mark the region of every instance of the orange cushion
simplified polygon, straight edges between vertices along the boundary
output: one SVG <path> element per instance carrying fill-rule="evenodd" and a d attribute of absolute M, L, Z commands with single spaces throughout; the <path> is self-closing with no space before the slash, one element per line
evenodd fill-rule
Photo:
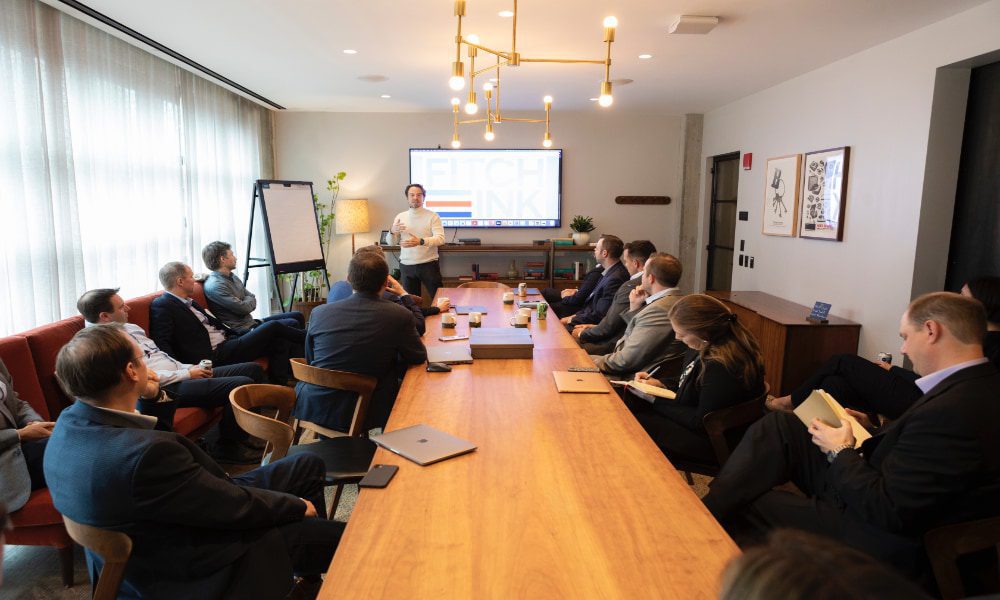
<path fill-rule="evenodd" d="M 19 336 L 11 336 L 0 339 L 0 359 L 4 364 L 11 376 L 14 388 L 20 398 L 29 403 L 36 412 L 44 419 L 48 419 L 49 412 L 38 379 L 36 367 L 26 338 Z"/>
<path fill-rule="evenodd" d="M 48 407 L 50 418 L 54 420 L 63 409 L 71 404 L 72 400 L 62 392 L 55 378 L 55 364 L 57 353 L 84 325 L 83 317 L 77 316 L 42 326 L 20 334 L 27 339 L 35 365 L 38 381 Z"/>
<path fill-rule="evenodd" d="M 221 414 L 221 408 L 209 409 L 195 407 L 177 408 L 173 422 L 174 431 L 182 435 L 188 435 L 205 425 L 211 422 L 216 416 Z"/>
<path fill-rule="evenodd" d="M 153 300 L 164 292 L 157 292 L 135 298 L 127 301 L 129 308 L 129 322 L 139 326 L 149 335 L 150 319 L 150 306 Z"/>
<path fill-rule="evenodd" d="M 62 517 L 54 507 L 50 493 L 47 488 L 42 488 L 31 493 L 28 501 L 23 507 L 10 515 L 11 521 L 15 528 L 48 525 L 63 524 Z"/>

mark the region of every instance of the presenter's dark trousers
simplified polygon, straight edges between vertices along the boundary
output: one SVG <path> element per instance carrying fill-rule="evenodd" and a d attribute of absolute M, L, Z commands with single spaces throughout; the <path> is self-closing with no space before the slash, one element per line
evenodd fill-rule
<path fill-rule="evenodd" d="M 248 362 L 215 367 L 212 371 L 213 377 L 204 379 L 189 379 L 164 386 L 164 390 L 176 401 L 177 407 L 198 407 L 212 409 L 220 406 L 224 411 L 219 425 L 220 440 L 241 440 L 247 437 L 246 432 L 236 423 L 229 397 L 231 391 L 240 386 L 265 381 L 262 367 L 256 363 Z"/>
<path fill-rule="evenodd" d="M 269 543 L 251 544 L 247 553 L 240 559 L 230 580 L 233 584 L 227 592 L 227 597 L 240 598 L 273 597 L 258 588 L 254 589 L 251 582 L 261 582 L 261 574 L 268 573 L 278 574 L 292 572 L 299 575 L 319 575 L 327 570 L 345 527 L 344 523 L 326 519 L 326 507 L 324 497 L 325 465 L 319 457 L 310 453 L 303 453 L 282 459 L 244 474 L 233 477 L 232 481 L 239 485 L 288 493 L 310 501 L 315 507 L 319 516 L 289 523 L 263 531 L 262 534 L 286 549 L 287 554 L 277 555 L 266 550 L 276 547 Z M 277 587 L 284 586 L 285 594 L 292 584 L 290 576 L 287 581 L 274 581 Z M 240 589 L 241 582 L 246 582 L 251 589 Z"/>
<path fill-rule="evenodd" d="M 916 373 L 897 367 L 887 370 L 864 358 L 853 354 L 842 354 L 833 357 L 791 394 L 792 405 L 797 407 L 816 389 L 822 389 L 833 396 L 842 405 L 873 415 L 881 414 L 891 419 L 898 419 L 923 393 L 915 383 Z"/>
<path fill-rule="evenodd" d="M 892 564 L 905 573 L 916 577 L 925 559 L 919 543 L 860 522 L 859 517 L 847 517 L 847 508 L 826 478 L 829 467 L 825 454 L 813 443 L 805 425 L 792 413 L 780 411 L 770 413 L 751 426 L 718 475 L 710 484 L 710 492 L 702 499 L 707 508 L 736 541 L 743 545 L 762 541 L 767 532 L 777 528 L 788 527 L 807 531 L 838 540 Z M 806 496 L 772 489 L 790 481 L 795 484 Z"/>
<path fill-rule="evenodd" d="M 401 278 L 400 283 L 407 292 L 419 298 L 422 295 L 421 284 L 426 287 L 431 298 L 433 298 L 439 288 L 442 287 L 442 278 L 438 260 L 434 260 L 428 262 L 415 265 L 400 264 Z"/>

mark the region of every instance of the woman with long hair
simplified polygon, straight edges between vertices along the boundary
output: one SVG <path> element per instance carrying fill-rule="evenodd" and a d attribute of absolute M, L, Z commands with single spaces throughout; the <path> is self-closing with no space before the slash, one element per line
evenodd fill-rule
<path fill-rule="evenodd" d="M 653 402 L 634 396 L 625 401 L 646 431 L 668 457 L 714 464 L 716 458 L 701 419 L 710 412 L 733 406 L 762 396 L 765 391 L 763 360 L 756 340 L 752 334 L 722 302 L 708 295 L 695 294 L 686 296 L 675 303 L 670 312 L 670 319 L 675 337 L 688 346 L 675 400 L 652 396 Z M 641 372 L 635 377 L 648 384 L 665 387 L 664 383 L 650 377 L 648 373 Z"/>

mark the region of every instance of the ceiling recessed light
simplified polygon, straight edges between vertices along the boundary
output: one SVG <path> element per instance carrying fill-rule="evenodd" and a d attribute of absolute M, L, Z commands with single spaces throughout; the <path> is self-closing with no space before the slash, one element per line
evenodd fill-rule
<path fill-rule="evenodd" d="M 379 97 L 383 99 L 387 99 L 391 98 L 391 95 L 387 94 L 383 94 Z"/>
<path fill-rule="evenodd" d="M 593 97 L 589 99 L 590 101 L 595 102 L 599 100 L 599 98 L 595 97 Z"/>
<path fill-rule="evenodd" d="M 352 55 L 357 54 L 358 51 L 353 49 L 344 49 L 343 52 L 345 54 Z"/>
<path fill-rule="evenodd" d="M 510 18 L 514 16 L 514 15 L 513 11 L 508 10 L 498 11 L 498 16 L 505 18 Z"/>
<path fill-rule="evenodd" d="M 637 57 L 640 59 L 646 60 L 647 59 L 651 59 L 653 55 L 649 54 L 641 54 Z"/>

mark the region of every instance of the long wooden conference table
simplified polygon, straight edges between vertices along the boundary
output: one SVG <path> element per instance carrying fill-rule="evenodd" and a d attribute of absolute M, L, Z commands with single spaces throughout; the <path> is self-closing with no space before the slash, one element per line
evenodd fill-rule
<path fill-rule="evenodd" d="M 550 310 L 548 320 L 538 321 L 533 313 L 530 327 L 535 346 L 533 359 L 481 359 L 447 373 L 429 373 L 422 364 L 408 370 L 386 428 L 387 432 L 422 422 L 477 444 L 475 452 L 423 467 L 381 448 L 373 462 L 399 465 L 399 471 L 386 489 L 362 489 L 322 589 L 319 598 L 688 598 L 716 596 L 719 576 L 726 562 L 739 550 L 614 394 L 559 394 L 551 371 L 592 364 Z M 451 288 L 438 291 L 455 305 L 484 305 L 483 327 L 507 327 L 515 308 L 502 305 L 501 289 Z M 438 341 L 439 335 L 468 334 L 468 317 L 459 315 L 457 329 L 443 332 L 438 317 L 428 317 L 425 345 L 469 343 Z"/>

